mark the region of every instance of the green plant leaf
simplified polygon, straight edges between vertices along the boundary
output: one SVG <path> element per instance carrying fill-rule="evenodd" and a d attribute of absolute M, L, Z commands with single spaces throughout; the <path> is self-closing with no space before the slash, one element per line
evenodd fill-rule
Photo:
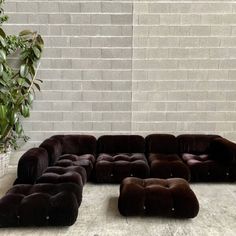
<path fill-rule="evenodd" d="M 41 36 L 39 34 L 36 39 L 38 43 L 42 48 L 44 44 L 44 42 Z"/>
<path fill-rule="evenodd" d="M 36 72 L 35 71 L 34 66 L 30 65 L 32 66 L 29 66 L 29 71 L 31 76 L 34 77 Z"/>
<path fill-rule="evenodd" d="M 26 105 L 22 105 L 21 108 L 21 113 L 25 118 L 30 116 L 28 115 L 30 114 L 29 111 L 29 107 Z"/>
<path fill-rule="evenodd" d="M 26 64 L 22 64 L 20 68 L 20 76 L 23 78 L 27 77 L 29 72 L 28 66 Z"/>
<path fill-rule="evenodd" d="M 20 86 L 21 86 L 25 83 L 25 79 L 23 78 L 19 78 L 17 81 Z"/>
<path fill-rule="evenodd" d="M 6 54 L 4 50 L 0 50 L 0 63 L 2 63 L 6 61 Z"/>
<path fill-rule="evenodd" d="M 32 104 L 34 99 L 34 95 L 31 93 L 29 93 L 28 98 L 28 103 L 31 105 Z"/>
<path fill-rule="evenodd" d="M 2 77 L 4 68 L 2 64 L 0 64 L 0 77 Z"/>
<path fill-rule="evenodd" d="M 30 35 L 32 35 L 32 32 L 29 30 L 24 30 L 20 32 L 19 35 L 20 37 Z"/>
<path fill-rule="evenodd" d="M 4 120 L 6 117 L 7 109 L 6 111 L 6 106 L 2 105 L 0 105 L 0 120 Z"/>
<path fill-rule="evenodd" d="M 15 125 L 15 132 L 19 135 L 21 135 L 23 130 L 22 126 L 19 124 L 19 123 L 18 121 Z"/>
<path fill-rule="evenodd" d="M 37 48 L 39 47 L 34 46 L 36 47 L 33 47 L 33 50 L 35 55 L 39 60 L 41 56 L 41 51 Z"/>
<path fill-rule="evenodd" d="M 10 123 L 13 127 L 14 123 L 15 125 L 18 120 L 18 117 L 16 113 L 12 111 L 10 115 Z"/>
<path fill-rule="evenodd" d="M 39 85 L 36 83 L 34 83 L 35 87 L 40 91 L 41 90 Z"/>
<path fill-rule="evenodd" d="M 6 35 L 3 29 L 1 27 L 0 30 L 0 34 L 4 39 L 6 36 Z"/>
<path fill-rule="evenodd" d="M 2 47 L 6 47 L 6 43 L 4 38 L 0 35 L 0 42 L 2 46 Z"/>

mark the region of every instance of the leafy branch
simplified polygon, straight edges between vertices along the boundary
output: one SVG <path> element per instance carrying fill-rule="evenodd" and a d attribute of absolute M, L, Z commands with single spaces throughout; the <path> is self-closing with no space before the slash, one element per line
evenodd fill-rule
<path fill-rule="evenodd" d="M 40 90 L 40 84 L 42 81 L 36 78 L 36 70 L 42 54 L 44 43 L 42 38 L 38 33 L 27 30 L 22 31 L 19 35 L 6 35 L 1 26 L 8 18 L 4 13 L 2 6 L 5 0 L 0 0 L 0 152 L 5 151 L 10 145 L 17 149 L 17 139 L 23 138 L 25 142 L 28 138 L 25 134 L 21 122 L 21 118 L 29 117 L 31 108 L 35 93 L 35 89 Z M 14 68 L 11 64 L 9 57 L 13 55 L 17 54 L 20 64 L 19 68 Z"/>

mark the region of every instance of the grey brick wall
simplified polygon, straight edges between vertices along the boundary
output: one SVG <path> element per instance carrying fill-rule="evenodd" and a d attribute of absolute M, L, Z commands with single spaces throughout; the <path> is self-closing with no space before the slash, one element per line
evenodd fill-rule
<path fill-rule="evenodd" d="M 176 134 L 187 133 L 216 133 L 236 141 L 236 114 L 235 110 L 236 106 L 236 76 L 236 28 L 236 1 L 210 1 L 206 0 L 200 1 L 134 1 L 133 51 L 132 102 L 132 133 L 147 134 L 151 132 L 167 132 Z"/>
<path fill-rule="evenodd" d="M 236 141 L 236 79 L 236 1 L 194 0 L 190 1 L 180 0 L 149 0 L 145 1 L 137 0 L 90 0 L 52 0 L 22 1 L 8 0 L 6 6 L 10 20 L 6 28 L 9 33 L 15 33 L 23 29 L 27 28 L 39 31 L 45 39 L 45 50 L 38 75 L 44 82 L 42 86 L 42 93 L 38 93 L 30 119 L 24 122 L 26 133 L 32 138 L 22 149 L 37 145 L 45 138 L 56 133 L 89 133 L 97 136 L 107 133 L 138 133 L 144 135 L 153 132 L 167 132 L 175 134 L 184 133 L 216 133 Z"/>

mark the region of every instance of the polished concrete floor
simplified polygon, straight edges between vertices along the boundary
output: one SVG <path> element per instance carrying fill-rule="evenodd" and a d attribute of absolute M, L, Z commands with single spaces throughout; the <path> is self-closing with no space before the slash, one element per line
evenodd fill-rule
<path fill-rule="evenodd" d="M 76 222 L 72 227 L 42 228 L 32 228 L 0 229 L 0 236 L 17 235 L 25 236 L 30 235 L 50 236 L 48 235 L 85 236 L 156 236 L 236 236 L 236 184 L 192 184 L 191 186 L 197 196 L 200 203 L 200 212 L 196 218 L 188 220 L 183 220 L 169 219 L 158 217 L 131 217 L 127 218 L 120 215 L 117 209 L 117 199 L 119 192 L 119 185 L 98 185 L 87 183 L 84 188 L 83 199 Z M 16 169 L 12 167 L 8 173 L 4 178 L 0 179 L 0 195 L 2 196 L 10 187 L 15 177 Z"/>

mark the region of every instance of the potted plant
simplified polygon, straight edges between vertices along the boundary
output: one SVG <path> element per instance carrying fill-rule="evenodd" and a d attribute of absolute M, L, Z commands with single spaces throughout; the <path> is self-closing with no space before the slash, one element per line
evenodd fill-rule
<path fill-rule="evenodd" d="M 17 35 L 7 35 L 1 25 L 9 19 L 4 13 L 3 6 L 5 0 L 0 0 L 0 177 L 5 174 L 6 170 L 4 169 L 8 167 L 10 151 L 19 147 L 19 141 L 22 140 L 27 141 L 28 139 L 24 132 L 21 122 L 23 118 L 27 118 L 30 114 L 30 110 L 35 94 L 35 89 L 40 90 L 40 82 L 43 82 L 35 77 L 43 49 L 44 43 L 40 35 L 36 32 L 32 32 L 28 30 L 24 30 Z M 11 63 L 17 59 L 17 67 L 15 62 Z"/>

